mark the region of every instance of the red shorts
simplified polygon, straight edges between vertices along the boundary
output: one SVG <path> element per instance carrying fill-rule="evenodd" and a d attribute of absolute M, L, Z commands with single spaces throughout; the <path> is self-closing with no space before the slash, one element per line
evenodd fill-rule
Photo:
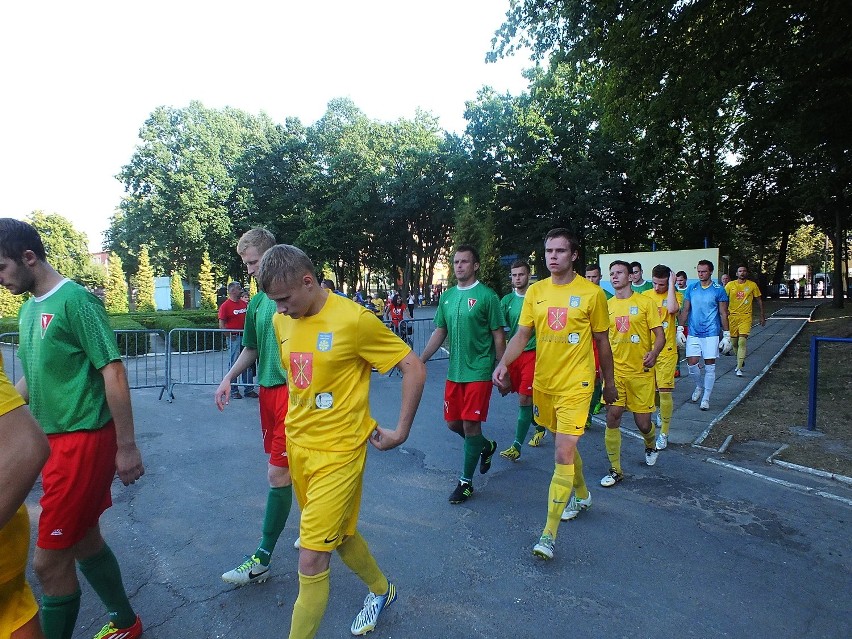
<path fill-rule="evenodd" d="M 286 441 L 285 420 L 288 408 L 289 392 L 286 383 L 272 387 L 259 386 L 259 398 L 260 418 L 263 442 L 265 452 L 270 455 L 269 464 L 278 467 L 290 467 L 286 449 Z"/>
<path fill-rule="evenodd" d="M 43 495 L 40 501 L 42 512 L 39 520 L 37 546 L 44 549 L 69 549 L 84 537 L 88 530 L 96 525 L 101 514 L 112 505 L 110 488 L 116 472 L 117 443 L 114 424 L 111 420 L 102 429 L 48 435 L 51 452 L 42 472 Z"/>
<path fill-rule="evenodd" d="M 511 382 L 512 391 L 530 397 L 534 394 L 532 388 L 535 369 L 535 350 L 528 351 L 523 351 L 519 357 L 508 367 L 508 370 Z"/>
<path fill-rule="evenodd" d="M 492 381 L 482 381 L 459 383 L 447 380 L 445 385 L 444 408 L 445 421 L 449 422 L 461 420 L 479 422 L 486 422 L 492 387 Z"/>

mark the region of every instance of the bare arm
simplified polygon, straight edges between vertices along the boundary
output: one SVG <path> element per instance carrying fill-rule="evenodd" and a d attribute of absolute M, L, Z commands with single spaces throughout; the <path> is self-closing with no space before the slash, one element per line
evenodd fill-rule
<path fill-rule="evenodd" d="M 495 358 L 498 363 L 503 357 L 506 347 L 505 331 L 502 327 L 491 331 L 495 346 Z"/>
<path fill-rule="evenodd" d="M 720 301 L 719 304 L 719 312 L 721 324 L 723 331 L 729 331 L 728 310 L 728 302 Z"/>
<path fill-rule="evenodd" d="M 426 363 L 438 349 L 447 337 L 447 328 L 436 328 L 430 337 L 420 356 L 422 362 Z"/>
<path fill-rule="evenodd" d="M 669 314 L 676 314 L 680 308 L 676 298 L 675 276 L 673 271 L 670 273 L 667 300 L 667 309 Z"/>
<path fill-rule="evenodd" d="M 690 301 L 686 299 L 680 312 L 678 320 L 681 326 L 686 326 L 687 324 L 688 318 L 690 311 L 691 306 Z"/>
<path fill-rule="evenodd" d="M 645 355 L 643 359 L 643 367 L 650 369 L 655 365 L 658 356 L 665 345 L 665 336 L 662 327 L 656 327 L 651 330 L 654 336 L 654 344 L 652 350 Z"/>
<path fill-rule="evenodd" d="M 226 329 L 225 322 L 223 319 L 219 319 L 218 321 L 218 325 L 220 329 Z"/>
<path fill-rule="evenodd" d="M 615 386 L 613 357 L 607 331 L 601 332 L 593 332 L 593 337 L 597 343 L 599 359 L 603 384 L 603 397 L 607 404 L 615 402 L 618 398 L 618 394 Z"/>
<path fill-rule="evenodd" d="M 144 474 L 144 468 L 140 452 L 135 441 L 135 435 L 129 387 L 124 366 L 121 361 L 112 361 L 100 370 L 105 382 L 106 399 L 115 425 L 117 447 L 116 466 L 119 477 L 125 485 L 132 484 Z"/>
<path fill-rule="evenodd" d="M 215 402 L 220 411 L 224 410 L 225 405 L 229 403 L 231 383 L 243 372 L 248 369 L 251 365 L 257 361 L 257 355 L 258 351 L 254 348 L 244 347 L 236 361 L 223 378 L 216 390 L 214 396 Z"/>
<path fill-rule="evenodd" d="M 401 403 L 397 426 L 394 431 L 377 426 L 369 442 L 379 450 L 388 450 L 400 445 L 408 438 L 415 415 L 421 399 L 426 377 L 426 369 L 424 363 L 411 351 L 396 365 L 403 376 L 401 394 Z"/>
<path fill-rule="evenodd" d="M 6 525 L 26 498 L 50 452 L 46 437 L 26 407 L 20 407 L 0 416 L 0 486 L 4 487 L 0 493 L 0 528 Z"/>

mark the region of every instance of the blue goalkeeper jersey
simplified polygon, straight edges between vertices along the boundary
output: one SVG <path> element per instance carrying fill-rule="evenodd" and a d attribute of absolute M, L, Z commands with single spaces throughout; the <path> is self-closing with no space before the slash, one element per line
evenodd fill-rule
<path fill-rule="evenodd" d="M 688 327 L 689 335 L 699 338 L 718 337 L 721 332 L 721 325 L 718 302 L 728 302 L 729 299 L 723 287 L 717 283 L 713 282 L 706 288 L 702 287 L 700 281 L 692 284 L 688 287 L 684 295 L 684 299 L 690 301 L 690 310 L 688 320 Z"/>

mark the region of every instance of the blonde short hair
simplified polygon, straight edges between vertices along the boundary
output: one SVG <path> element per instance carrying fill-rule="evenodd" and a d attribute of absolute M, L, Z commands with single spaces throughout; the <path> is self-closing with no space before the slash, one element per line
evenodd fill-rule
<path fill-rule="evenodd" d="M 239 240 L 237 246 L 237 253 L 241 255 L 250 247 L 255 247 L 261 255 L 268 249 L 276 244 L 275 236 L 267 229 L 260 227 L 256 227 L 243 234 Z"/>

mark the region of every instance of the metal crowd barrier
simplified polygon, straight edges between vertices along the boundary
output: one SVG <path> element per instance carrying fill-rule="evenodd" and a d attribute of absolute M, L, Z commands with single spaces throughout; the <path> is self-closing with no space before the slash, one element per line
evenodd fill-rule
<path fill-rule="evenodd" d="M 162 388 L 161 397 L 167 386 L 167 361 L 168 357 L 165 330 L 115 330 L 116 340 L 127 372 L 128 382 L 131 389 L 151 388 Z M 14 384 L 23 374 L 18 355 L 19 334 L 14 332 L 0 334 L 0 352 L 2 352 L 6 375 Z"/>
<path fill-rule="evenodd" d="M 227 337 L 232 334 L 242 334 L 242 331 L 222 329 L 177 328 L 169 331 L 167 342 L 167 366 L 168 374 L 167 401 L 171 402 L 174 398 L 174 388 L 177 384 L 218 386 L 221 381 L 230 368 L 230 356 Z M 232 384 L 232 388 L 244 385 L 238 380 Z"/>

